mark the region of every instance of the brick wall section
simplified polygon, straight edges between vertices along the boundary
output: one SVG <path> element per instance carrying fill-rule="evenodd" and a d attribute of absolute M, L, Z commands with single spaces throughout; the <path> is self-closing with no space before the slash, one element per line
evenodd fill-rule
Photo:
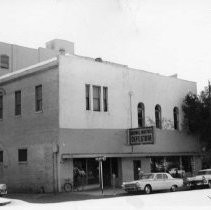
<path fill-rule="evenodd" d="M 45 191 L 49 192 L 53 190 L 53 185 L 54 179 L 53 174 L 53 144 L 58 143 L 58 69 L 56 68 L 37 73 L 15 81 L 6 84 L 0 85 L 6 91 L 6 95 L 4 95 L 4 113 L 3 120 L 0 121 L 0 147 L 4 152 L 4 162 L 0 166 L 0 183 L 6 183 L 8 186 L 9 192 L 37 192 L 41 190 L 41 187 L 44 187 Z M 35 111 L 35 86 L 42 84 L 43 96 L 43 112 L 37 113 Z M 22 116 L 14 116 L 14 93 L 17 89 L 22 91 Z M 27 163 L 18 163 L 18 148 L 27 148 L 28 152 L 28 159 Z"/>

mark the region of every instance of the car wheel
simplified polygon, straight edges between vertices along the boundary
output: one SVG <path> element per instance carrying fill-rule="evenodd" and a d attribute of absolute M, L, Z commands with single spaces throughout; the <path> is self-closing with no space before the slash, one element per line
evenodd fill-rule
<path fill-rule="evenodd" d="M 150 185 L 146 185 L 144 189 L 145 194 L 150 194 L 152 191 L 152 189 Z"/>
<path fill-rule="evenodd" d="M 67 192 L 71 192 L 72 190 L 72 184 L 69 183 L 65 183 L 64 187 L 64 191 Z"/>
<path fill-rule="evenodd" d="M 170 189 L 171 192 L 175 192 L 177 190 L 177 186 L 175 185 L 173 185 Z"/>

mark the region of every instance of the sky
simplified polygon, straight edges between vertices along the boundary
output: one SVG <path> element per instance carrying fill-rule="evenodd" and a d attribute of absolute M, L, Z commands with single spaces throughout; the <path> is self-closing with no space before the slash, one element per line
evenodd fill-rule
<path fill-rule="evenodd" d="M 56 38 L 68 40 L 75 43 L 75 54 L 91 57 L 101 57 L 105 60 L 127 65 L 131 67 L 165 75 L 172 75 L 177 73 L 179 78 L 197 82 L 199 91 L 203 89 L 211 78 L 211 0 L 0 0 L 0 18 L 1 22 L 0 41 L 36 48 L 40 47 L 44 47 L 46 42 Z"/>

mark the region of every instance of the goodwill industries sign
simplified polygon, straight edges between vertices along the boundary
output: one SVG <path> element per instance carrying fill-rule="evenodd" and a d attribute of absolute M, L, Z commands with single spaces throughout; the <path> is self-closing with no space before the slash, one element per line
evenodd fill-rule
<path fill-rule="evenodd" d="M 154 144 L 154 132 L 153 127 L 143 127 L 141 128 L 137 128 L 129 129 L 129 144 L 132 145 L 149 144 Z"/>

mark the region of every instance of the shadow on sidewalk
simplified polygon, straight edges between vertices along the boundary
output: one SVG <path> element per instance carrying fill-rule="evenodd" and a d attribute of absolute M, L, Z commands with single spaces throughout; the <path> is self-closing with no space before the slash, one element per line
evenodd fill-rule
<path fill-rule="evenodd" d="M 114 191 L 112 190 L 105 190 L 103 196 L 102 193 L 100 190 L 94 190 L 84 191 L 65 193 L 55 193 L 35 194 L 9 194 L 8 193 L 7 198 L 13 199 L 16 199 L 31 203 L 55 203 L 73 201 L 77 201 L 95 199 L 102 199 L 115 197 L 119 197 L 125 195 L 127 195 L 118 189 Z"/>

